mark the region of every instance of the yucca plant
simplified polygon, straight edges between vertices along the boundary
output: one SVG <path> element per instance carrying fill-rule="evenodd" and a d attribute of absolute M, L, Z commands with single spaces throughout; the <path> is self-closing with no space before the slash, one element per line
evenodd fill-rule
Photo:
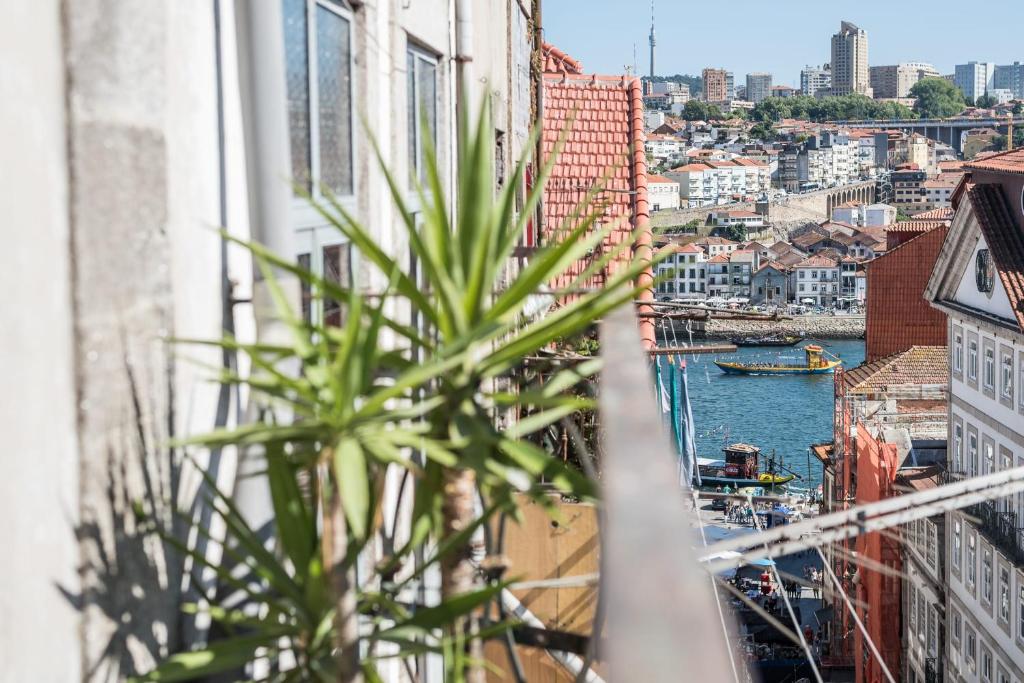
<path fill-rule="evenodd" d="M 196 605 L 232 634 L 202 650 L 173 656 L 146 679 L 181 680 L 234 668 L 258 656 L 269 661 L 276 680 L 356 680 L 362 675 L 375 680 L 374 658 L 428 651 L 444 653 L 450 681 L 481 672 L 472 643 L 490 635 L 472 617 L 501 587 L 500 583 L 483 584 L 469 551 L 471 535 L 497 510 L 514 514 L 516 491 L 546 505 L 551 488 L 582 499 L 595 495 L 593 483 L 537 446 L 528 437 L 591 403 L 571 390 L 600 367 L 595 358 L 549 376 L 542 386 L 516 386 L 515 377 L 525 358 L 561 339 L 583 333 L 610 310 L 632 301 L 638 293 L 637 277 L 652 264 L 635 262 L 618 269 L 603 288 L 577 295 L 572 290 L 621 255 L 628 241 L 610 250 L 601 248 L 616 224 L 599 225 L 604 213 L 597 186 L 564 226 L 558 226 L 510 283 L 503 282 L 504 269 L 538 203 L 554 158 L 550 158 L 517 212 L 527 157 L 520 160 L 508 184 L 495 188 L 492 131 L 486 97 L 475 125 L 460 124 L 460 167 L 455 207 L 448 207 L 428 134 L 425 187 L 414 181 L 423 211 L 417 220 L 404 203 L 405 187 L 381 164 L 422 276 L 418 283 L 328 191 L 309 201 L 390 284 L 383 292 L 359 292 L 325 279 L 256 244 L 247 244 L 263 273 L 278 312 L 293 334 L 290 345 L 244 344 L 232 338 L 209 342 L 249 356 L 254 372 L 243 378 L 221 370 L 219 381 L 248 384 L 274 418 L 190 440 L 192 444 L 262 449 L 275 510 L 276 548 L 264 549 L 225 496 L 213 491 L 209 501 L 228 527 L 227 550 L 250 574 L 243 580 L 180 545 L 182 551 L 245 596 L 245 609 L 213 603 Z M 376 574 L 356 584 L 353 567 L 379 529 L 384 474 L 389 467 L 406 468 L 416 480 L 410 537 L 374 564 Z M 300 319 L 276 283 L 275 272 L 286 272 L 307 284 L 314 300 L 341 302 L 347 322 L 340 328 Z M 442 602 L 432 606 L 402 603 L 403 591 L 426 570 L 411 559 L 432 537 L 437 544 L 425 564 L 441 563 Z M 398 297 L 424 322 L 416 329 L 387 314 L 389 300 Z M 578 260 L 596 252 L 589 268 L 562 292 L 550 289 Z M 558 302 L 553 310 L 529 320 L 524 311 L 538 293 Z M 528 414 L 502 430 L 496 417 L 503 412 Z M 386 327 L 398 343 L 383 351 L 379 336 Z M 385 656 L 374 647 L 379 642 L 392 643 Z M 370 656 L 360 657 L 360 639 Z"/>

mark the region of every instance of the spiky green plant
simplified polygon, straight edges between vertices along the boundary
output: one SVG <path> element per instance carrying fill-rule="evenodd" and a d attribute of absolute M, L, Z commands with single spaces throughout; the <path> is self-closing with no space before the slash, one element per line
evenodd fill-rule
<path fill-rule="evenodd" d="M 231 338 L 212 343 L 248 355 L 254 372 L 246 378 L 222 371 L 221 381 L 247 384 L 286 420 L 261 422 L 191 440 L 206 447 L 233 446 L 264 449 L 275 514 L 276 552 L 262 549 L 226 496 L 214 493 L 210 502 L 227 523 L 229 548 L 257 579 L 244 585 L 249 609 L 238 611 L 211 604 L 192 606 L 241 634 L 211 643 L 201 651 L 175 655 L 148 676 L 147 680 L 179 680 L 233 668 L 259 654 L 274 662 L 286 650 L 297 664 L 279 680 L 358 680 L 361 671 L 373 680 L 376 642 L 391 642 L 399 655 L 426 650 L 448 653 L 448 679 L 458 681 L 479 665 L 466 645 L 489 635 L 471 618 L 502 586 L 481 584 L 469 553 L 470 536 L 497 510 L 515 513 L 515 492 L 522 491 L 544 505 L 551 487 L 580 499 L 594 495 L 593 483 L 532 443 L 527 437 L 591 403 L 570 390 L 599 369 L 600 359 L 591 359 L 550 376 L 543 386 L 516 387 L 514 376 L 526 358 L 557 341 L 584 332 L 609 311 L 636 298 L 638 277 L 652 264 L 633 261 L 617 269 L 600 290 L 572 293 L 631 245 L 602 248 L 616 222 L 601 223 L 600 184 L 506 285 L 505 268 L 539 202 L 554 154 L 530 189 L 523 188 L 526 153 L 505 187 L 495 187 L 493 133 L 485 103 L 474 126 L 460 125 L 460 161 L 455 207 L 449 207 L 428 134 L 425 188 L 413 180 L 423 213 L 416 218 L 403 200 L 406 190 L 380 161 L 421 275 L 418 283 L 328 191 L 308 200 L 390 284 L 384 292 L 360 293 L 325 279 L 256 244 L 247 244 L 263 273 L 280 315 L 292 332 L 291 345 L 243 344 Z M 379 527 L 383 474 L 391 466 L 406 468 L 416 479 L 409 539 L 375 564 L 377 574 L 355 585 L 353 565 Z M 284 272 L 308 284 L 314 301 L 342 301 L 347 322 L 340 328 L 299 319 L 278 285 L 274 272 Z M 432 537 L 438 543 L 427 564 L 441 562 L 442 596 L 438 606 L 401 604 L 402 591 L 423 574 L 424 565 L 409 571 L 413 555 Z M 400 298 L 424 323 L 416 329 L 386 313 L 388 299 Z M 531 320 L 523 312 L 539 292 L 555 297 L 557 308 Z M 593 253 L 600 254 L 564 291 L 551 291 L 576 262 Z M 359 656 L 358 619 L 373 621 L 367 659 Z M 198 564 L 241 589 L 200 555 L 181 547 Z M 501 429 L 497 416 L 504 411 L 529 415 Z M 380 333 L 387 327 L 398 342 L 391 350 L 381 350 Z M 420 465 L 410 458 L 410 450 L 425 455 Z"/>

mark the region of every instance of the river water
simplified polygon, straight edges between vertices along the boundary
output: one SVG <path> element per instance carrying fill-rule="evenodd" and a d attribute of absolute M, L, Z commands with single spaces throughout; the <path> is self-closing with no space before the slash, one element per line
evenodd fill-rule
<path fill-rule="evenodd" d="M 727 443 L 744 442 L 759 446 L 766 456 L 774 449 L 787 466 L 804 479 L 793 485 L 816 487 L 821 481 L 821 465 L 808 451 L 809 444 L 831 440 L 833 424 L 833 375 L 749 376 L 724 374 L 714 365 L 713 360 L 804 362 L 805 355 L 799 346 L 794 348 L 745 347 L 732 354 L 687 356 L 688 382 L 697 435 L 697 449 L 699 457 L 722 458 L 721 448 Z M 834 340 L 821 343 L 826 351 L 841 358 L 845 368 L 853 368 L 864 360 L 864 342 L 855 340 Z"/>

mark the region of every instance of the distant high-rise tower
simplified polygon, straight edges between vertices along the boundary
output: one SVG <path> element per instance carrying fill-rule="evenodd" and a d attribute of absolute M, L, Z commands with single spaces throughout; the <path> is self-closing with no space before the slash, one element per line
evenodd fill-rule
<path fill-rule="evenodd" d="M 651 6 L 652 20 L 649 38 L 650 50 L 650 76 L 652 79 L 655 75 L 655 47 L 656 43 L 655 30 L 654 0 L 652 0 Z"/>
<path fill-rule="evenodd" d="M 831 54 L 832 86 L 831 94 L 838 95 L 859 94 L 872 96 L 868 64 L 868 41 L 866 32 L 850 22 L 842 21 L 840 31 L 832 36 Z"/>

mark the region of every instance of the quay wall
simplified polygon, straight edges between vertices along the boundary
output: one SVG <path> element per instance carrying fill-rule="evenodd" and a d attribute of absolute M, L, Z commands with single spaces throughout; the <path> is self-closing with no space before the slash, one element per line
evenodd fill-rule
<path fill-rule="evenodd" d="M 865 316 L 796 316 L 788 320 L 768 321 L 713 319 L 704 322 L 704 336 L 709 339 L 719 339 L 737 336 L 770 334 L 774 333 L 791 334 L 800 334 L 806 337 L 828 339 L 854 339 L 863 338 L 865 331 Z"/>

